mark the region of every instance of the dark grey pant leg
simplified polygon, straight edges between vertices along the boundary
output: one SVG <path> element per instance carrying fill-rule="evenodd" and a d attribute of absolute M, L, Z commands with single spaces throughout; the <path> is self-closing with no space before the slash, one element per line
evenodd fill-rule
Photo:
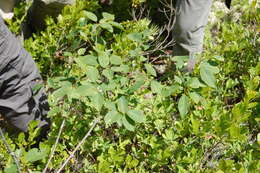
<path fill-rule="evenodd" d="M 176 7 L 176 22 L 174 26 L 173 33 L 173 38 L 175 39 L 176 43 L 173 49 L 173 54 L 176 56 L 188 56 L 195 53 L 200 53 L 202 50 L 204 34 L 204 30 L 207 23 L 208 17 L 212 3 L 212 0 L 177 0 Z"/>
<path fill-rule="evenodd" d="M 34 87 L 41 82 L 41 77 L 39 73 L 36 65 L 29 54 L 23 49 L 21 49 L 19 56 L 15 59 L 10 62 L 0 73 L 1 88 L 0 89 L 0 112 L 4 117 L 11 125 L 14 128 L 20 131 L 27 132 L 30 121 L 35 120 L 39 120 L 39 127 L 42 127 L 44 129 L 48 129 L 50 125 L 48 118 L 46 118 L 47 113 L 49 109 L 46 95 L 43 89 L 33 92 Z"/>

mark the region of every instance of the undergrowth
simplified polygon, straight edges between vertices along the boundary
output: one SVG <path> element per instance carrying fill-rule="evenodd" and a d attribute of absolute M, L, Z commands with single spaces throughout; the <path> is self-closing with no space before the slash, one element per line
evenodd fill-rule
<path fill-rule="evenodd" d="M 92 1 L 77 1 L 76 5 L 65 8 L 56 21 L 50 18 L 46 20 L 47 28 L 24 42 L 25 47 L 35 59 L 46 81 L 46 88 L 48 92 L 51 109 L 49 116 L 52 120 L 52 129 L 46 141 L 42 142 L 38 148 L 32 148 L 36 134 L 36 122 L 31 124 L 28 139 L 21 133 L 16 139 L 10 134 L 5 134 L 7 142 L 18 158 L 22 172 L 39 172 L 43 171 L 50 157 L 53 156 L 46 172 L 56 172 L 67 157 L 72 156 L 65 168 L 64 172 L 98 172 L 102 173 L 119 172 L 168 172 L 228 172 L 252 173 L 260 171 L 259 151 L 260 129 L 260 106 L 259 77 L 260 73 L 259 48 L 259 8 L 255 5 L 250 5 L 246 2 L 234 1 L 233 10 L 226 14 L 220 12 L 216 13 L 218 20 L 209 24 L 204 44 L 204 53 L 200 56 L 199 63 L 192 74 L 181 71 L 187 62 L 187 57 L 162 57 L 168 70 L 159 76 L 150 57 L 143 53 L 153 48 L 152 42 L 159 29 L 147 19 L 141 19 L 136 21 L 126 20 L 104 11 L 97 5 L 97 1 Z M 2 140 L 0 140 L 0 172 L 12 173 L 17 171 L 17 166 Z M 95 128 L 76 152 L 71 155 L 76 146 L 89 131 L 91 127 Z M 57 138 L 59 139 L 53 154 L 51 151 Z M 239 13 L 239 18 L 232 17 L 234 13 Z"/>

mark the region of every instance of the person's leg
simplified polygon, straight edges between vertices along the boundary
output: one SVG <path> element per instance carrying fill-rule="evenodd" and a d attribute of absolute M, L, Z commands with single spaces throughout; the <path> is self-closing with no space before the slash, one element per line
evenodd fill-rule
<path fill-rule="evenodd" d="M 0 81 L 3 81 L 0 90 L 0 112 L 15 131 L 19 132 L 20 131 L 27 132 L 30 121 L 35 120 L 39 120 L 39 126 L 42 130 L 43 137 L 50 126 L 50 120 L 46 117 L 49 109 L 46 95 L 43 89 L 35 90 L 34 88 L 38 85 L 36 84 L 41 84 L 41 77 L 39 73 L 36 65 L 29 54 L 23 49 L 21 49 L 19 56 L 10 62 L 0 73 Z"/>
<path fill-rule="evenodd" d="M 173 31 L 173 37 L 175 40 L 175 44 L 173 48 L 173 55 L 176 56 L 187 56 L 194 57 L 194 53 L 195 54 L 202 52 L 204 33 L 205 26 L 206 26 L 212 2 L 212 0 L 177 0 L 176 7 L 176 20 Z M 194 61 L 189 65 L 194 66 L 195 62 L 195 59 Z M 189 67 L 192 68 L 194 67 Z"/>

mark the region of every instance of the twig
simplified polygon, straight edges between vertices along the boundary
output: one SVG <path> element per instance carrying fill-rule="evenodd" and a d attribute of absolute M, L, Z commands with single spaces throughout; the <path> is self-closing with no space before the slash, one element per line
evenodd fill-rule
<path fill-rule="evenodd" d="M 158 11 L 162 13 L 163 13 L 167 20 L 167 22 L 159 29 L 158 33 L 154 39 L 150 44 L 154 46 L 153 48 L 143 53 L 144 56 L 154 54 L 152 53 L 159 52 L 165 52 L 163 51 L 171 47 L 175 44 L 175 41 L 172 37 L 171 39 L 172 30 L 173 30 L 176 18 L 175 15 L 176 11 L 173 4 L 173 0 L 168 1 L 166 0 L 161 0 L 160 3 L 162 4 L 163 8 L 159 8 Z"/>
<path fill-rule="evenodd" d="M 43 171 L 41 172 L 44 173 L 46 172 L 51 161 L 54 155 L 54 153 L 56 149 L 57 145 L 61 135 L 61 133 L 64 127 L 65 123 L 65 119 L 63 119 L 62 123 L 59 130 L 58 135 L 55 142 L 54 147 L 53 147 L 48 161 Z"/>
<path fill-rule="evenodd" d="M 12 152 L 11 148 L 7 141 L 6 140 L 3 132 L 1 126 L 0 129 L 0 134 L 3 141 L 9 153 L 12 157 L 17 167 L 18 172 L 21 173 L 22 173 L 20 169 L 20 165 L 18 160 L 14 152 Z"/>
<path fill-rule="evenodd" d="M 99 121 L 101 119 L 97 118 L 96 118 L 93 124 L 87 133 L 83 138 L 78 144 L 71 154 L 70 155 L 62 165 L 56 172 L 56 173 L 60 173 L 67 164 L 72 157 L 73 157 L 76 152 L 81 146 L 90 135 L 96 125 Z"/>

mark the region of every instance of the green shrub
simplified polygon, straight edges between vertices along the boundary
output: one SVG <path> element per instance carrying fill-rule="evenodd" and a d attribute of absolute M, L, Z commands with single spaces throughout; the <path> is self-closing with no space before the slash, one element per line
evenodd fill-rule
<path fill-rule="evenodd" d="M 93 120 L 97 117 L 101 120 L 65 168 L 66 172 L 76 171 L 81 172 L 212 172 L 259 172 L 259 126 L 260 104 L 259 83 L 260 65 L 259 61 L 257 21 L 259 14 L 254 7 L 244 6 L 241 10 L 241 4 L 235 1 L 235 7 L 242 15 L 236 23 L 225 17 L 220 19 L 215 27 L 216 31 L 213 36 L 208 29 L 205 42 L 205 53 L 201 56 L 200 63 L 192 74 L 181 72 L 188 57 L 172 57 L 166 61 L 174 65 L 161 81 L 151 61 L 151 57 L 144 56 L 144 52 L 150 49 L 150 44 L 158 29 L 147 19 L 131 21 L 116 22 L 117 16 L 104 12 L 98 13 L 96 4 L 88 10 L 86 2 L 80 1 L 76 6 L 67 7 L 55 23 L 53 19 L 47 19 L 47 27 L 45 31 L 35 34 L 33 38 L 25 42 L 26 47 L 37 61 L 42 72 L 47 79 L 47 86 L 51 108 L 49 115 L 53 122 L 52 130 L 47 141 L 41 143 L 39 149 L 32 148 L 37 131 L 35 122 L 31 124 L 30 138 L 26 139 L 21 133 L 18 138 L 11 138 L 6 134 L 7 141 L 20 160 L 22 172 L 42 171 L 45 167 L 62 122 L 66 122 L 52 160 L 49 166 L 49 172 L 54 172 L 71 153 L 93 124 Z M 6 153 L 4 143 L 0 140 L 0 168 L 6 172 L 15 172 L 16 167 L 10 154 Z"/>

